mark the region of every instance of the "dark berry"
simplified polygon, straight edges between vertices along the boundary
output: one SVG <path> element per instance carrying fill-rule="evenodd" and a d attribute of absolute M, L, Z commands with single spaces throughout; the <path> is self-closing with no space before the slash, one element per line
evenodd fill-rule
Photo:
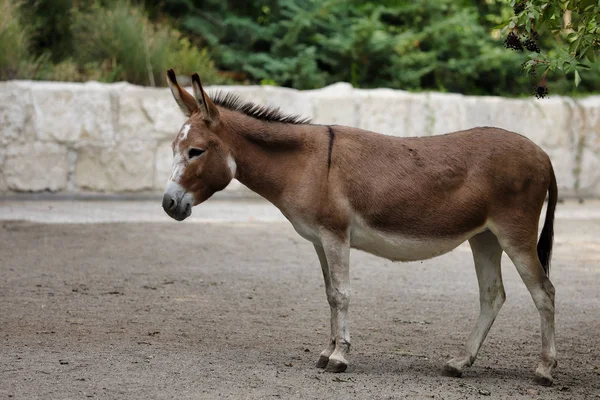
<path fill-rule="evenodd" d="M 525 5 L 526 1 L 522 0 L 524 1 L 521 1 L 517 2 L 513 8 L 515 15 L 518 14 L 520 14 L 525 9 Z"/>
<path fill-rule="evenodd" d="M 536 42 L 533 40 L 529 38 L 528 39 L 527 38 L 523 44 L 523 45 L 527 50 L 533 52 L 540 53 L 540 49 Z"/>
<path fill-rule="evenodd" d="M 544 84 L 538 84 L 534 89 L 534 95 L 539 99 L 547 97 L 548 93 L 548 87 Z"/>
<path fill-rule="evenodd" d="M 511 49 L 518 51 L 523 51 L 523 46 L 518 36 L 516 35 L 512 32 L 510 32 L 507 36 L 506 41 L 505 39 L 504 45 L 506 48 Z"/>

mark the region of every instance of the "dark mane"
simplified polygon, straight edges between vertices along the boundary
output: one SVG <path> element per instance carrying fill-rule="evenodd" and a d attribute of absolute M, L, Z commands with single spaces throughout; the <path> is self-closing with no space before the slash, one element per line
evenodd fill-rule
<path fill-rule="evenodd" d="M 245 102 L 236 94 L 229 92 L 218 91 L 209 96 L 215 104 L 219 106 L 233 111 L 237 111 L 243 113 L 248 116 L 267 122 L 277 122 L 291 124 L 308 124 L 311 122 L 310 118 L 303 117 L 296 115 L 283 113 L 280 109 L 268 106 L 265 106 L 250 102 Z"/>

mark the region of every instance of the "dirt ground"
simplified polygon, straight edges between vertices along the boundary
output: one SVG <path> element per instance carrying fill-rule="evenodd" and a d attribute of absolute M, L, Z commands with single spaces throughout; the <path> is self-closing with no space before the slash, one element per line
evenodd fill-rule
<path fill-rule="evenodd" d="M 349 398 L 364 399 L 430 398 L 441 399 L 504 398 L 519 399 L 600 399 L 600 219 L 558 220 L 552 278 L 557 290 L 557 341 L 559 362 L 553 387 L 539 387 L 532 381 L 540 350 L 539 317 L 528 293 L 509 260 L 502 261 L 507 300 L 475 363 L 460 379 L 445 377 L 440 372 L 443 365 L 464 343 L 478 312 L 477 284 L 468 246 L 462 246 L 449 254 L 426 262 L 394 263 L 359 252 L 351 253 L 352 296 L 350 315 L 352 346 L 347 373 L 327 374 L 313 366 L 327 341 L 329 313 L 319 265 L 311 245 L 299 237 L 287 223 L 154 223 L 46 224 L 18 221 L 0 221 L 0 398 L 29 399 L 79 399 L 88 397 L 114 399 L 251 399 L 266 398 L 331 399 Z"/>

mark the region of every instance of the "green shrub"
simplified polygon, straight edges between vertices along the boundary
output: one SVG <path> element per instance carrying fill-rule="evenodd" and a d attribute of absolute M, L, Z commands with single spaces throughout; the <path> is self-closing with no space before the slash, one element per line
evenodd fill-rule
<path fill-rule="evenodd" d="M 28 50 L 30 33 L 21 22 L 21 17 L 19 7 L 20 3 L 10 0 L 0 0 L 0 80 L 13 79 L 23 75 L 23 69 L 29 69 L 31 61 L 31 57 Z"/>
<path fill-rule="evenodd" d="M 221 81 L 207 52 L 194 47 L 176 31 L 165 25 L 152 24 L 143 10 L 126 1 L 118 1 L 106 7 L 95 5 L 87 12 L 74 12 L 72 29 L 75 57 L 79 64 L 101 63 L 103 67 L 102 80 L 107 81 L 125 80 L 136 84 L 156 86 L 165 84 L 165 71 L 170 68 L 174 68 L 180 73 L 200 72 L 208 83 L 215 83 Z"/>
<path fill-rule="evenodd" d="M 274 82 L 279 85 L 303 89 L 316 88 L 339 81 L 347 81 L 358 87 L 387 87 L 412 90 L 436 90 L 469 94 L 528 95 L 535 82 L 534 78 L 523 74 L 521 67 L 527 56 L 504 48 L 500 32 L 493 28 L 513 14 L 511 3 L 504 0 L 474 1 L 470 0 L 255 0 L 242 2 L 217 0 L 166 0 L 153 5 L 178 20 L 186 31 L 202 38 L 209 48 L 218 68 L 230 71 L 232 75 L 244 74 L 250 82 Z M 581 92 L 594 90 L 600 80 L 600 67 L 593 66 L 582 82 Z M 554 93 L 565 93 L 564 77 L 556 75 L 548 78 Z M 541 38 L 557 48 L 561 46 L 550 33 L 540 32 Z"/>
<path fill-rule="evenodd" d="M 201 75 L 202 82 L 218 84 L 230 83 L 227 79 L 218 75 L 213 61 L 209 53 L 206 48 L 201 49 L 192 45 L 188 38 L 182 36 L 177 32 L 171 47 L 167 49 L 167 60 L 165 68 L 172 68 L 176 70 L 178 74 L 191 76 L 192 73 L 197 72 Z"/>
<path fill-rule="evenodd" d="M 65 59 L 71 57 L 73 49 L 72 45 L 71 22 L 72 15 L 71 10 L 76 2 L 80 7 L 93 0 L 20 0 L 22 3 L 21 11 L 23 19 L 27 24 L 31 32 L 30 39 L 30 50 L 33 55 L 37 57 L 47 55 L 52 62 L 58 63 Z"/>
<path fill-rule="evenodd" d="M 84 65 L 80 65 L 71 58 L 68 58 L 57 63 L 53 63 L 48 59 L 40 65 L 36 73 L 31 77 L 38 80 L 59 81 L 84 82 L 92 80 L 101 81 L 104 79 L 104 71 L 101 65 L 94 63 L 89 63 Z"/>

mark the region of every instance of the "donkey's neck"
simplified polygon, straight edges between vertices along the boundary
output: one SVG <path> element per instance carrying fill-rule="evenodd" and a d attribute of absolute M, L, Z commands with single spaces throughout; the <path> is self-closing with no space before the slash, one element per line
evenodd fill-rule
<path fill-rule="evenodd" d="M 302 168 L 306 166 L 316 145 L 314 135 L 310 135 L 311 125 L 291 124 L 263 121 L 238 114 L 227 123 L 230 141 L 233 149 L 233 157 L 236 164 L 236 171 L 235 178 L 250 189 L 281 208 L 281 197 L 284 191 L 294 180 L 294 176 L 299 174 Z"/>

